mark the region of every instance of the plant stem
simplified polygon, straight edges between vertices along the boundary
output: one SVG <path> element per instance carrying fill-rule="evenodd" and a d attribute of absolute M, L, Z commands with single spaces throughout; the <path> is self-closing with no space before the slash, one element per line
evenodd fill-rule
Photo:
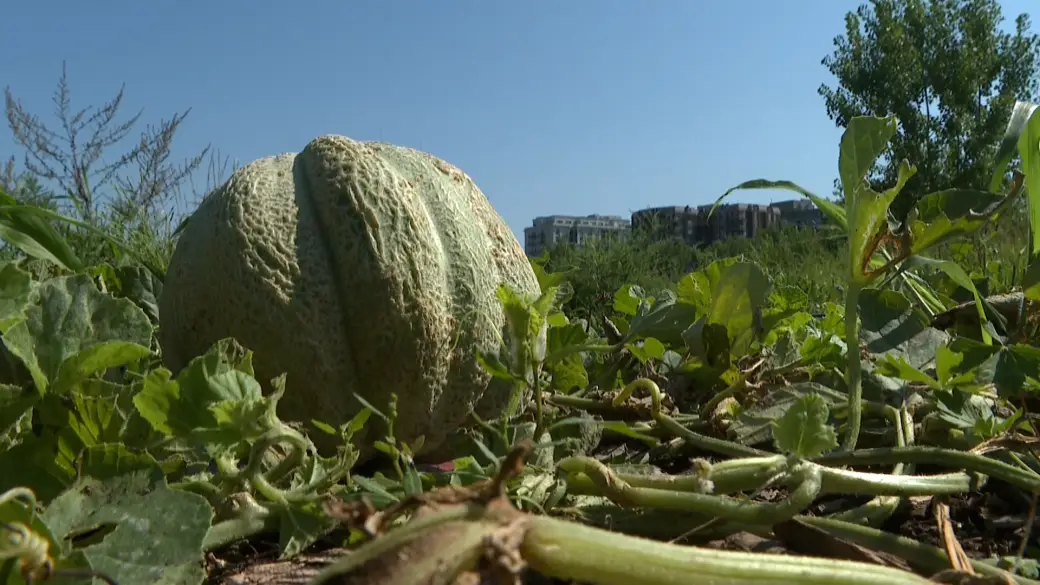
<path fill-rule="evenodd" d="M 807 515 L 796 518 L 800 521 L 871 549 L 891 554 L 906 560 L 920 569 L 937 572 L 950 567 L 949 557 L 942 549 L 902 536 L 885 532 L 877 529 L 829 518 L 809 516 Z M 1015 583 L 1036 585 L 1040 582 L 1008 573 L 1000 568 L 978 559 L 970 559 L 971 565 L 978 572 L 984 575 L 1004 578 L 1010 575 Z"/>
<path fill-rule="evenodd" d="M 861 428 L 862 410 L 861 364 L 858 325 L 858 303 L 861 287 L 853 279 L 849 279 L 845 300 L 845 338 L 848 363 L 846 375 L 848 402 L 848 408 L 847 419 L 848 423 L 844 445 L 844 450 L 850 452 L 855 450 Z"/>
<path fill-rule="evenodd" d="M 814 584 L 819 585 L 934 585 L 925 578 L 902 570 L 865 563 L 769 554 L 722 551 L 665 543 L 611 532 L 545 516 L 532 516 L 520 552 L 531 568 L 543 574 L 560 579 L 569 579 L 601 585 L 676 585 L 694 583 L 709 585 L 760 585 L 765 582 L 780 585 Z"/>
<path fill-rule="evenodd" d="M 976 454 L 934 447 L 914 446 L 902 448 L 881 448 L 860 450 L 853 453 L 841 452 L 830 453 L 812 459 L 814 462 L 830 466 L 849 465 L 883 465 L 901 462 L 944 466 L 963 469 L 968 472 L 974 472 L 1008 482 L 1028 492 L 1040 491 L 1040 475 L 1005 463 Z"/>
<path fill-rule="evenodd" d="M 205 552 L 213 551 L 235 542 L 245 540 L 260 534 L 277 532 L 279 528 L 279 517 L 271 515 L 262 516 L 250 515 L 235 518 L 219 522 L 210 527 L 203 540 L 202 549 Z"/>

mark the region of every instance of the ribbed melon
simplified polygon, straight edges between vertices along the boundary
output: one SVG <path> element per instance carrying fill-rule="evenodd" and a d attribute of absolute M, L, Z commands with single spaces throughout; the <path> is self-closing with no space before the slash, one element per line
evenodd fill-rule
<path fill-rule="evenodd" d="M 351 394 L 355 391 L 383 410 L 392 391 L 399 396 L 396 435 L 407 442 L 423 434 L 427 453 L 465 421 L 470 404 L 485 418 L 497 415 L 509 400 L 509 386 L 489 376 L 477 362 L 477 350 L 496 352 L 508 336 L 496 289 L 502 282 L 527 295 L 539 293 L 536 277 L 516 238 L 472 180 L 459 169 L 427 153 L 389 144 L 358 141 L 330 134 L 314 139 L 299 153 L 263 158 L 237 170 L 223 186 L 207 196 L 189 219 L 170 262 L 160 302 L 160 340 L 165 363 L 174 373 L 221 338 L 233 337 L 254 351 L 257 376 L 263 383 L 285 371 L 288 380 L 278 414 L 286 421 L 317 419 L 336 425 L 350 419 L 362 406 Z M 365 458 L 374 435 L 358 437 Z M 329 447 L 319 433 L 310 433 L 321 446 Z"/>

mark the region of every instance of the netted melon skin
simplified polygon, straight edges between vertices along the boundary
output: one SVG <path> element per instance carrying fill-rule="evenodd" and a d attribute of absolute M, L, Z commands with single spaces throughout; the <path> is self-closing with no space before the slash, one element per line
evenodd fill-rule
<path fill-rule="evenodd" d="M 356 141 L 343 136 L 327 135 L 314 139 L 299 153 L 263 158 L 237 170 L 223 186 L 206 197 L 187 222 L 171 258 L 160 302 L 159 340 L 166 366 L 175 372 L 220 339 L 231 336 L 253 351 L 257 378 L 263 382 L 286 372 L 286 392 L 278 407 L 281 419 L 308 423 L 313 418 L 338 426 L 362 408 L 352 393 L 356 392 L 385 412 L 392 391 L 398 395 L 396 437 L 409 442 L 423 434 L 425 454 L 439 447 L 446 435 L 464 423 L 471 404 L 482 417 L 496 417 L 509 401 L 510 386 L 490 376 L 477 362 L 477 350 L 496 352 L 509 335 L 496 289 L 503 282 L 523 294 L 538 295 L 538 281 L 515 236 L 468 175 L 428 153 L 388 144 Z M 365 460 L 372 454 L 371 442 L 386 429 L 372 423 L 355 441 Z M 309 432 L 323 452 L 335 445 L 322 433 Z"/>

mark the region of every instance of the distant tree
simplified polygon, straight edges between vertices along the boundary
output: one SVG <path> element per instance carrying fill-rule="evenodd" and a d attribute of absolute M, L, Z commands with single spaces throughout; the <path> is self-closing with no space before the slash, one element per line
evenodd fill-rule
<path fill-rule="evenodd" d="M 909 210 L 917 196 L 948 187 L 985 188 L 993 171 L 996 150 L 1016 100 L 1035 100 L 1038 92 L 1038 66 L 1040 62 L 1040 37 L 1029 33 L 1030 21 L 1026 13 L 1017 16 L 1013 34 L 1000 30 L 1003 19 L 997 0 L 873 0 L 846 14 L 844 35 L 834 38 L 835 51 L 821 62 L 837 79 L 836 88 L 820 85 L 819 94 L 824 98 L 828 115 L 838 127 L 846 127 L 851 118 L 862 115 L 881 116 L 896 114 L 901 127 L 888 152 L 868 179 L 877 190 L 895 184 L 899 162 L 905 158 L 919 169 L 892 209 L 900 216 Z"/>

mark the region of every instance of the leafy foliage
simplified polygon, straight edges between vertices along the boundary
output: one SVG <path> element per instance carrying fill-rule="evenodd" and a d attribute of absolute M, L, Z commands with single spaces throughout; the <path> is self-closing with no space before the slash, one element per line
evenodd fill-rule
<path fill-rule="evenodd" d="M 531 554 L 597 542 L 606 561 L 591 568 L 572 555 L 541 559 L 540 571 L 597 582 L 638 582 L 639 554 L 658 559 L 677 552 L 668 545 L 625 537 L 679 538 L 710 521 L 725 536 L 736 526 L 782 537 L 783 526 L 804 525 L 906 558 L 934 573 L 946 568 L 936 546 L 894 540 L 883 529 L 907 497 L 941 498 L 974 492 L 985 479 L 1028 495 L 1040 491 L 1039 461 L 1010 439 L 1037 435 L 1029 411 L 1040 389 L 1035 286 L 1017 292 L 1018 306 L 980 290 L 999 272 L 958 246 L 990 246 L 979 233 L 1017 218 L 1009 212 L 1028 191 L 1027 233 L 1008 231 L 1031 245 L 1040 143 L 1035 136 L 1040 112 L 1007 130 L 1021 153 L 1022 169 L 1004 192 L 945 187 L 916 200 L 902 232 L 888 222 L 892 206 L 917 169 L 904 160 L 893 183 L 879 186 L 865 180 L 899 130 L 896 117 L 854 117 L 842 137 L 837 164 L 846 196 L 840 204 L 820 198 L 788 180 L 754 179 L 733 189 L 788 189 L 811 198 L 835 220 L 829 230 L 786 232 L 694 251 L 674 242 L 608 242 L 532 262 L 542 291 L 531 298 L 503 286 L 497 292 L 510 324 L 510 352 L 479 356 L 483 368 L 513 387 L 513 406 L 500 421 L 477 420 L 454 433 L 440 461 L 416 461 L 420 445 L 400 442 L 394 432 L 398 403 L 370 404 L 339 429 L 320 421 L 282 421 L 277 413 L 285 376 L 271 380 L 269 393 L 256 377 L 252 353 L 233 339 L 221 340 L 177 373 L 166 368 L 155 336 L 162 279 L 142 262 L 88 262 L 54 225 L 76 221 L 1 193 L 0 232 L 22 255 L 0 262 L 0 529 L 9 535 L 0 543 L 1 582 L 18 583 L 53 572 L 75 583 L 90 582 L 72 569 L 100 572 L 120 583 L 200 584 L 204 555 L 245 539 L 275 539 L 283 559 L 297 555 L 324 537 L 337 537 L 356 549 L 342 570 L 377 577 L 400 558 L 418 559 L 407 569 L 424 578 L 480 557 L 508 517 L 529 528 L 523 537 Z M 696 558 L 700 571 L 789 584 L 809 572 L 848 580 L 862 568 L 801 558 L 787 570 L 727 553 Z M 380 425 L 380 462 L 360 469 L 351 438 L 371 423 Z M 807 513 L 821 495 L 851 495 L 839 512 Z M 432 503 L 433 511 L 387 531 L 382 519 Z M 336 436 L 342 446 L 333 454 L 319 454 L 311 439 L 315 431 Z M 441 522 L 456 536 L 407 540 Z M 1004 577 L 998 563 L 974 558 L 973 571 Z M 881 582 L 921 583 L 920 578 L 892 569 Z M 647 245 L 661 262 L 636 262 L 636 245 Z M 1028 266 L 1022 281 L 1036 283 L 1035 254 L 1017 266 Z M 830 269 L 822 285 L 803 280 L 822 265 Z M 637 273 L 637 282 L 606 261 L 615 257 Z M 612 528 L 612 532 L 576 530 L 575 521 Z M 436 543 L 414 557 L 413 542 Z M 918 465 L 949 469 L 926 475 Z M 109 233 L 112 246 L 131 247 Z M 587 271 L 576 261 L 596 259 Z"/>
<path fill-rule="evenodd" d="M 845 127 L 857 116 L 896 116 L 903 130 L 894 139 L 887 157 L 869 175 L 875 190 L 898 182 L 902 160 L 913 161 L 919 171 L 907 180 L 905 192 L 892 211 L 901 220 L 912 206 L 914 197 L 948 188 L 979 188 L 987 184 L 996 162 L 997 146 L 1016 100 L 1028 101 L 1037 98 L 1040 37 L 1029 32 L 1029 15 L 1018 15 L 1012 33 L 1001 30 L 1003 17 L 997 0 L 873 0 L 846 15 L 845 33 L 834 40 L 835 51 L 822 62 L 837 79 L 836 87 L 821 86 L 818 91 L 825 101 L 827 113 L 838 127 Z"/>

